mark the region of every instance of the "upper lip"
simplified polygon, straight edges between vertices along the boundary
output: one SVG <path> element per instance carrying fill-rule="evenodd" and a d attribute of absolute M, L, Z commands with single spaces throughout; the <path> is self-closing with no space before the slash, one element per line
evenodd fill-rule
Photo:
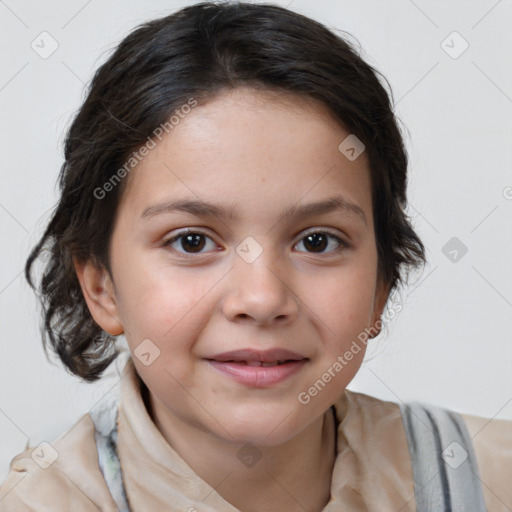
<path fill-rule="evenodd" d="M 209 357 L 208 359 L 221 362 L 234 361 L 254 361 L 267 362 L 269 363 L 277 361 L 300 360 L 308 359 L 302 355 L 285 349 L 276 348 L 263 351 L 250 349 L 243 349 L 226 352 Z"/>

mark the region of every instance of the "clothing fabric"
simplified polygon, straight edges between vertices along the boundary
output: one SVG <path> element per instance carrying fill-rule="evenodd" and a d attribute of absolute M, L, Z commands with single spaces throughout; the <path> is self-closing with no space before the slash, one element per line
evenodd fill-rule
<path fill-rule="evenodd" d="M 503 512 L 512 510 L 512 422 L 458 414 L 423 404 L 401 405 L 346 390 L 334 406 L 337 426 L 337 455 L 332 474 L 331 497 L 322 512 L 347 511 L 414 512 L 453 510 Z M 0 512 L 63 511 L 147 512 L 158 511 L 237 512 L 238 510 L 198 476 L 167 442 L 152 420 L 144 404 L 142 382 L 136 373 L 132 360 L 128 359 L 120 383 L 98 407 L 81 417 L 74 426 L 51 443 L 58 455 L 57 459 L 43 469 L 32 456 L 35 447 L 28 446 L 11 461 L 9 474 L 0 488 Z"/>
<path fill-rule="evenodd" d="M 405 429 L 408 441 L 414 478 L 415 497 L 418 512 L 444 511 L 449 512 L 486 512 L 481 483 L 479 479 L 477 463 L 470 438 L 462 418 L 459 414 L 436 407 L 413 403 L 400 406 Z M 120 512 L 130 512 L 121 475 L 120 462 L 117 453 L 117 422 L 112 420 L 107 436 L 99 434 L 96 440 L 98 451 L 99 465 L 111 493 L 115 500 Z M 97 421 L 95 414 L 92 420 Z M 443 446 L 447 447 L 440 452 Z"/>
<path fill-rule="evenodd" d="M 426 512 L 434 510 L 443 510 L 449 512 L 463 512 L 467 511 L 482 512 L 486 511 L 478 467 L 471 440 L 461 415 L 438 407 L 428 406 L 418 403 L 400 405 L 411 457 L 414 481 L 416 503 L 418 512 Z"/>

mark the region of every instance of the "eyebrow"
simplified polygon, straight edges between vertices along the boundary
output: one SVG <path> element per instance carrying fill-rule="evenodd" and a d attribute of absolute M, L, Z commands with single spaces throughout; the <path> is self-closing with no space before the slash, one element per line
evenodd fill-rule
<path fill-rule="evenodd" d="M 190 199 L 176 199 L 147 207 L 141 214 L 141 219 L 147 220 L 161 214 L 177 212 L 183 212 L 203 217 L 216 217 L 224 219 L 236 220 L 235 206 L 233 205 L 229 208 L 200 200 Z M 280 218 L 304 218 L 334 212 L 332 211 L 340 210 L 348 214 L 354 214 L 367 225 L 366 216 L 362 208 L 358 205 L 348 201 L 341 196 L 334 196 L 324 200 L 304 205 L 294 205 L 282 212 Z"/>

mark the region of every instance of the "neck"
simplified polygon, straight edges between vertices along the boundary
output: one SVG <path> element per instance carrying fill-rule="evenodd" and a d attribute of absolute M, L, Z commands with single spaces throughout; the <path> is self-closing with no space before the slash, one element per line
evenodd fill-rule
<path fill-rule="evenodd" d="M 180 419 L 161 412 L 158 403 L 145 389 L 142 394 L 148 412 L 157 427 L 168 442 L 202 480 L 209 484 L 224 499 L 242 512 L 312 511 L 319 512 L 324 508 L 329 500 L 333 467 L 336 456 L 336 422 L 331 408 L 293 438 L 281 445 L 268 447 L 252 446 L 244 448 L 215 437 L 181 422 Z M 229 452 L 235 456 L 229 457 Z"/>

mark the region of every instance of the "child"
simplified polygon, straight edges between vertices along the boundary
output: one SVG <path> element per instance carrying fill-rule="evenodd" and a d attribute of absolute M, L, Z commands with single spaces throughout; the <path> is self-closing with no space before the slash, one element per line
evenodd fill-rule
<path fill-rule="evenodd" d="M 28 447 L 12 460 L 9 474 L 0 491 L 0 511 L 290 511 L 511 511 L 512 423 L 468 416 L 421 404 L 397 404 L 345 389 L 363 362 L 366 343 L 380 332 L 382 314 L 392 292 L 406 282 L 407 272 L 425 262 L 424 248 L 405 215 L 407 157 L 388 96 L 375 72 L 348 43 L 313 20 L 274 5 L 200 3 L 143 25 L 129 35 L 95 75 L 87 97 L 68 132 L 60 178 L 61 198 L 45 233 L 27 261 L 26 276 L 33 286 L 32 265 L 45 249 L 51 253 L 40 285 L 46 338 L 69 371 L 89 382 L 97 380 L 120 353 L 115 338 L 124 334 L 130 350 L 119 383 L 103 401 L 54 442 Z"/>

